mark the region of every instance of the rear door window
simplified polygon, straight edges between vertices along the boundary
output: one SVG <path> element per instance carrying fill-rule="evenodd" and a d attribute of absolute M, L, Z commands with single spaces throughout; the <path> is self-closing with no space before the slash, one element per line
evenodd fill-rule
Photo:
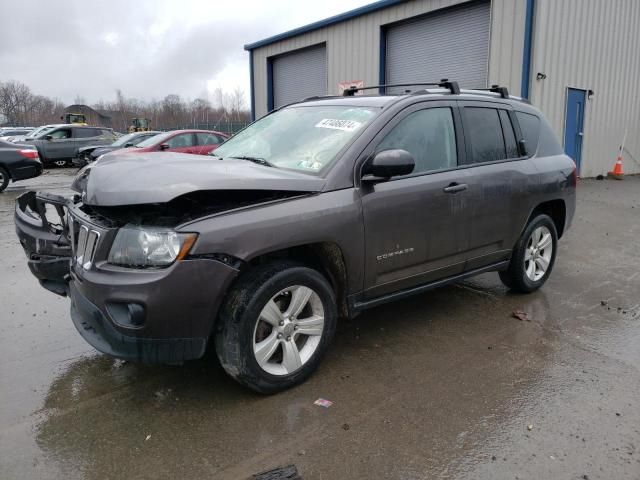
<path fill-rule="evenodd" d="M 537 150 L 540 131 L 540 121 L 537 116 L 521 112 L 515 112 L 525 143 L 528 157 L 535 154 Z"/>
<path fill-rule="evenodd" d="M 184 134 L 180 134 L 173 137 L 166 142 L 171 149 L 178 148 L 186 148 L 194 146 L 194 135 L 190 133 L 186 133 Z"/>
<path fill-rule="evenodd" d="M 496 108 L 477 107 L 464 107 L 465 131 L 465 136 L 468 135 L 470 142 L 472 155 L 470 160 L 474 163 L 482 163 L 503 160 L 507 158 L 503 133 L 498 111 Z"/>
<path fill-rule="evenodd" d="M 75 129 L 74 130 L 74 137 L 77 138 L 89 138 L 99 136 L 99 131 L 98 129 L 90 128 L 77 128 Z"/>

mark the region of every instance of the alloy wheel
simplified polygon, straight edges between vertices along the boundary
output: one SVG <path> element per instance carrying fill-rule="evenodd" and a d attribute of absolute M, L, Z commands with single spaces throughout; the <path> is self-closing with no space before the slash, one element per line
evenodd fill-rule
<path fill-rule="evenodd" d="M 256 322 L 253 335 L 253 351 L 258 365 L 267 373 L 278 376 L 293 374 L 309 361 L 318 348 L 323 335 L 325 319 L 324 308 L 318 294 L 311 288 L 299 285 L 295 285 L 281 290 L 270 299 L 263 308 Z"/>
<path fill-rule="evenodd" d="M 551 261 L 553 250 L 553 240 L 551 232 L 546 226 L 542 225 L 534 229 L 531 235 L 528 239 L 524 257 L 525 271 L 528 278 L 533 281 L 538 281 L 544 276 L 548 269 Z"/>

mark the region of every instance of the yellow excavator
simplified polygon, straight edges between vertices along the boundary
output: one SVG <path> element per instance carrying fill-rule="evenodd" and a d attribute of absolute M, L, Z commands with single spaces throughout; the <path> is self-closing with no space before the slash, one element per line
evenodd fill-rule
<path fill-rule="evenodd" d="M 70 124 L 87 125 L 86 121 L 86 117 L 84 114 L 78 113 L 67 113 L 59 118 L 61 118 L 65 124 Z"/>
<path fill-rule="evenodd" d="M 138 132 L 143 132 L 150 131 L 150 120 L 146 118 L 133 118 L 131 124 L 128 129 L 129 133 Z"/>

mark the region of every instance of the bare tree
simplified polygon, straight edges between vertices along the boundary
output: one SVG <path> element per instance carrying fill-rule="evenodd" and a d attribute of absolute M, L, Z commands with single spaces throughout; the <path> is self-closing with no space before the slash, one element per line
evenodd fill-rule
<path fill-rule="evenodd" d="M 231 94 L 231 107 L 232 113 L 236 121 L 240 121 L 241 113 L 242 111 L 246 110 L 245 101 L 245 94 L 242 88 L 236 87 Z"/>
<path fill-rule="evenodd" d="M 27 115 L 33 95 L 27 85 L 14 81 L 10 81 L 5 83 L 0 84 L 0 112 L 4 117 L 6 122 L 13 125 L 25 125 Z"/>
<path fill-rule="evenodd" d="M 232 121 L 248 121 L 249 113 L 246 109 L 245 95 L 240 87 L 228 92 L 219 87 L 212 92 L 210 101 L 206 92 L 194 101 L 186 101 L 177 95 L 168 95 L 162 100 L 143 101 L 126 97 L 120 89 L 116 90 L 114 99 L 110 101 L 101 100 L 93 104 L 92 108 L 98 111 L 98 115 L 88 111 L 87 120 L 91 123 L 105 122 L 109 126 L 119 131 L 126 131 L 133 117 L 149 118 L 153 129 L 170 129 L 194 125 L 207 125 L 212 128 L 221 123 Z M 64 104 L 58 100 L 32 93 L 29 87 L 19 82 L 9 81 L 0 84 L 0 124 L 25 125 L 40 125 L 58 122 L 65 109 Z M 86 99 L 77 94 L 75 104 L 86 104 Z M 106 122 L 104 115 L 111 118 L 110 122 Z"/>

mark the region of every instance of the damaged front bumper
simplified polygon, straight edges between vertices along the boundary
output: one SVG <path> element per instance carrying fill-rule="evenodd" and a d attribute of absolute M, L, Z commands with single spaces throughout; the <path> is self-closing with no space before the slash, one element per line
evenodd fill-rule
<path fill-rule="evenodd" d="M 82 203 L 54 195 L 29 192 L 16 199 L 15 219 L 16 231 L 27 256 L 30 270 L 45 288 L 55 293 L 69 296 L 71 303 L 71 318 L 80 335 L 96 349 L 114 357 L 151 363 L 176 364 L 201 357 L 206 349 L 224 293 L 238 273 L 237 268 L 217 260 L 208 258 L 187 258 L 164 268 L 141 270 L 110 265 L 107 261 L 109 250 L 119 228 L 100 221 L 102 217 L 93 217 L 83 212 Z M 89 233 L 84 243 L 79 242 L 79 231 L 83 229 Z M 83 256 L 90 259 L 87 263 L 80 260 Z M 89 238 L 93 238 L 94 242 L 89 248 Z M 87 248 L 92 252 L 88 258 Z"/>
<path fill-rule="evenodd" d="M 20 196 L 16 201 L 14 217 L 16 232 L 27 257 L 29 269 L 43 287 L 57 294 L 66 296 L 68 292 L 68 285 L 70 269 L 71 247 L 67 230 L 66 210 L 69 199 L 58 195 L 30 191 Z"/>

